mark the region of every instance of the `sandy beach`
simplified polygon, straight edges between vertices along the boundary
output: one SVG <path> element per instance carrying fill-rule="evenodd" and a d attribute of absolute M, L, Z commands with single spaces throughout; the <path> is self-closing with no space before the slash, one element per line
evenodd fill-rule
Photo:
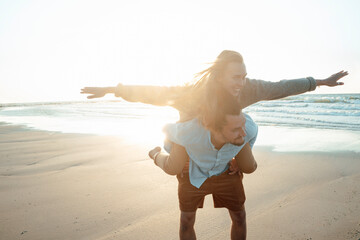
<path fill-rule="evenodd" d="M 148 150 L 153 146 L 136 144 L 117 137 L 76 134 L 67 134 L 26 129 L 21 127 L 0 124 L 0 239 L 8 240 L 17 239 L 93 239 L 97 240 L 118 239 L 178 239 L 179 213 L 177 195 L 177 178 L 162 173 L 147 156 Z M 267 148 L 254 148 L 254 154 L 258 163 L 258 168 L 254 174 L 244 176 L 244 184 L 247 197 L 246 205 L 247 213 L 248 239 L 360 239 L 360 154 L 352 152 L 333 152 L 279 153 Z M 229 239 L 230 220 L 226 209 L 213 209 L 211 197 L 206 197 L 204 209 L 198 211 L 195 227 L 198 239 Z"/>

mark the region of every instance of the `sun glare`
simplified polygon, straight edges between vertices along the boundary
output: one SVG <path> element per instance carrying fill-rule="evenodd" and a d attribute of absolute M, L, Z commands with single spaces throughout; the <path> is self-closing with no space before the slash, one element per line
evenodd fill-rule
<path fill-rule="evenodd" d="M 202 64 L 210 62 L 224 49 L 231 49 L 243 53 L 250 77 L 273 81 L 287 78 L 302 77 L 312 75 L 322 77 L 344 68 L 352 74 L 353 79 L 359 78 L 358 64 L 360 51 L 358 43 L 360 39 L 359 28 L 358 2 L 348 5 L 337 3 L 324 5 L 315 2 L 310 9 L 307 3 L 291 3 L 281 0 L 269 2 L 260 1 L 227 1 L 220 3 L 204 1 L 188 2 L 170 2 L 158 0 L 149 2 L 141 1 L 136 3 L 120 1 L 61 1 L 57 2 L 41 1 L 20 4 L 14 1 L 0 3 L 0 15 L 4 17 L 0 29 L 0 61 L 1 65 L 0 78 L 0 102 L 17 102 L 85 99 L 79 93 L 79 89 L 85 86 L 113 86 L 120 82 L 127 84 L 166 85 L 180 85 L 192 80 L 193 74 L 201 70 Z M 352 81 L 352 86 L 344 85 L 340 91 L 347 92 L 359 91 L 360 84 Z"/>

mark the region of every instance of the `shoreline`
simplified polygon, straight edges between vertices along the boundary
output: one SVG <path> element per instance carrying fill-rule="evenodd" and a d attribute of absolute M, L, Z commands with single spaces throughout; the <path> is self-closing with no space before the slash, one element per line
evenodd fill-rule
<path fill-rule="evenodd" d="M 175 177 L 164 174 L 147 156 L 147 152 L 152 146 L 129 142 L 119 137 L 61 133 L 29 129 L 20 126 L 0 124 L 0 209 L 0 239 L 174 239 L 178 239 L 179 213 L 177 195 L 177 181 Z M 360 239 L 360 233 L 360 167 L 360 154 L 351 152 L 326 153 L 322 152 L 274 152 L 268 147 L 254 147 L 254 153 L 259 168 L 252 174 L 244 175 L 244 185 L 247 197 L 246 201 L 248 233 L 248 239 Z M 209 195 L 205 200 L 204 209 L 199 210 L 197 214 L 196 230 L 199 239 L 229 239 L 230 219 L 225 209 L 214 209 Z"/>
<path fill-rule="evenodd" d="M 315 129 L 313 130 L 324 132 L 315 138 L 318 144 L 326 136 L 326 131 L 331 131 L 334 136 L 331 136 L 332 139 L 340 137 L 342 141 L 349 145 L 352 144 L 352 146 L 340 147 L 336 147 L 341 149 L 333 150 L 336 145 L 334 141 L 330 139 L 329 143 L 330 147 L 312 145 L 313 139 L 308 146 L 304 146 L 304 142 L 307 141 L 306 136 L 314 129 L 306 129 L 291 127 L 265 126 L 259 126 L 259 134 L 253 150 L 262 151 L 268 151 L 287 154 L 303 154 L 307 155 L 320 154 L 360 154 L 360 132 L 355 131 L 355 133 L 343 130 L 331 129 Z M 87 136 L 112 137 L 126 140 L 134 144 L 148 145 L 152 149 L 155 145 L 159 145 L 162 147 L 163 140 L 161 137 L 162 131 L 159 129 L 160 134 L 150 137 L 146 136 L 142 139 L 138 136 L 132 136 L 128 134 L 119 135 L 117 134 L 108 134 L 76 132 L 66 132 L 50 130 L 40 129 L 22 124 L 3 122 L 0 121 L 0 127 L 10 127 L 16 131 L 35 131 L 53 134 L 77 134 Z M 294 134 L 293 137 L 300 139 L 300 141 L 289 140 L 290 145 L 285 142 L 278 142 L 271 140 L 278 128 L 280 130 L 282 135 L 286 131 L 289 135 Z M 0 129 L 0 133 L 5 130 L 4 129 Z M 343 137 L 349 134 L 349 138 Z"/>

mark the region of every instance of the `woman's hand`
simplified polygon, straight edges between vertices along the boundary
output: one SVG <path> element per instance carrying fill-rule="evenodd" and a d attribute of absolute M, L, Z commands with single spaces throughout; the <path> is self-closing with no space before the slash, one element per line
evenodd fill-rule
<path fill-rule="evenodd" d="M 338 82 L 338 80 L 339 80 L 345 76 L 348 75 L 348 72 L 343 70 L 339 72 L 334 74 L 327 78 L 322 80 L 316 80 L 317 86 L 325 85 L 326 86 L 332 87 L 341 85 L 345 85 L 344 84 L 343 82 Z"/>
<path fill-rule="evenodd" d="M 236 161 L 234 157 L 232 160 L 232 161 L 229 162 L 229 173 L 227 174 L 232 175 L 233 175 L 237 173 L 238 175 L 242 175 L 242 174 Z"/>
<path fill-rule="evenodd" d="M 114 91 L 115 88 L 109 87 L 83 87 L 85 88 L 81 89 L 81 94 L 91 94 L 91 95 L 86 97 L 89 99 L 96 98 L 100 98 L 105 96 L 108 93 L 114 93 L 115 89 Z"/>

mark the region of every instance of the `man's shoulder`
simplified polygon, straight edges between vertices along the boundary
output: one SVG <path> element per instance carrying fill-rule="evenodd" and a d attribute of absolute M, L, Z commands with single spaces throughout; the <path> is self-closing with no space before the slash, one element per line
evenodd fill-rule
<path fill-rule="evenodd" d="M 248 114 L 244 113 L 244 115 L 246 119 L 246 121 L 245 126 L 247 135 L 250 139 L 257 135 L 258 130 L 258 126 L 257 125 L 253 120 Z"/>
<path fill-rule="evenodd" d="M 167 136 L 170 140 L 175 142 L 179 141 L 180 142 L 189 144 L 193 144 L 200 141 L 204 138 L 205 139 L 207 135 L 207 131 L 202 125 L 200 121 L 196 118 L 193 119 L 185 122 L 181 122 L 168 124 L 165 125 L 163 130 Z"/>
<path fill-rule="evenodd" d="M 193 119 L 183 122 L 169 123 L 164 126 L 164 129 L 175 129 L 175 128 L 182 131 L 183 132 L 200 131 L 204 129 L 202 126 L 202 125 L 198 119 L 197 118 L 193 118 Z"/>

